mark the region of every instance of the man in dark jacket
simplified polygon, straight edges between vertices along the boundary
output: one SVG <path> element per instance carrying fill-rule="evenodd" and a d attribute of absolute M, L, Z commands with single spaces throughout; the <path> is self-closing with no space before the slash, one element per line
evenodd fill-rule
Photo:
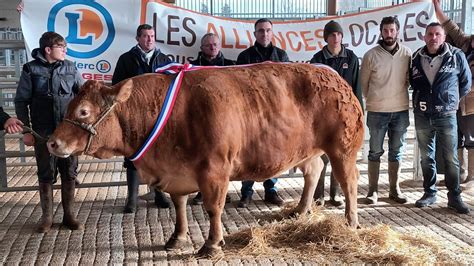
<path fill-rule="evenodd" d="M 221 51 L 221 45 L 219 37 L 213 33 L 206 33 L 201 39 L 201 44 L 197 59 L 189 62 L 194 65 L 205 66 L 224 66 L 235 65 L 234 61 L 226 59 Z M 195 205 L 201 205 L 203 202 L 202 195 L 199 191 L 196 196 L 193 198 L 192 203 Z M 226 202 L 230 202 L 230 198 L 227 194 L 226 198 Z"/>
<path fill-rule="evenodd" d="M 256 39 L 254 45 L 243 51 L 239 55 L 237 59 L 237 65 L 247 64 L 258 63 L 266 61 L 279 62 L 290 62 L 287 53 L 283 50 L 277 47 L 272 44 L 273 32 L 272 28 L 273 24 L 269 19 L 263 18 L 255 21 L 255 28 L 254 35 Z"/>
<path fill-rule="evenodd" d="M 201 39 L 201 44 L 200 48 L 201 50 L 198 54 L 197 59 L 189 62 L 194 65 L 205 66 L 224 66 L 235 65 L 234 61 L 226 59 L 221 51 L 221 45 L 219 37 L 213 33 L 206 33 Z"/>
<path fill-rule="evenodd" d="M 289 59 L 285 51 L 277 47 L 273 46 L 272 41 L 273 35 L 272 26 L 272 22 L 267 19 L 263 18 L 256 21 L 254 26 L 255 28 L 254 35 L 256 39 L 254 46 L 250 47 L 239 54 L 237 61 L 237 65 L 257 63 L 268 61 L 279 62 L 289 62 Z M 281 206 L 284 202 L 278 194 L 275 185 L 278 179 L 276 178 L 267 179 L 263 184 L 265 189 L 265 194 L 264 201 Z M 252 198 L 254 181 L 242 181 L 241 198 L 238 207 L 243 208 L 247 207 Z"/>
<path fill-rule="evenodd" d="M 353 92 L 363 107 L 362 92 L 359 81 L 359 62 L 357 57 L 354 52 L 346 48 L 342 45 L 343 33 L 342 27 L 335 21 L 331 20 L 325 25 L 323 35 L 324 39 L 327 43 L 322 50 L 316 53 L 310 61 L 311 64 L 318 63 L 328 65 L 340 74 L 348 83 L 352 88 Z M 329 160 L 326 154 L 322 156 L 324 165 L 317 187 L 315 191 L 314 198 L 319 205 L 324 205 L 324 187 L 326 171 Z M 340 199 L 340 186 L 332 174 L 331 176 L 330 181 L 330 203 L 335 206 L 339 206 L 343 204 L 342 199 Z"/>
<path fill-rule="evenodd" d="M 425 207 L 433 204 L 437 201 L 435 150 L 441 148 L 445 166 L 445 183 L 448 190 L 448 207 L 453 209 L 462 214 L 469 214 L 469 209 L 463 202 L 461 198 L 459 163 L 457 153 L 457 129 L 456 112 L 459 106 L 459 101 L 471 90 L 472 76 L 465 55 L 460 49 L 453 47 L 445 42 L 446 36 L 443 27 L 438 23 L 431 23 L 426 27 L 425 38 L 426 45 L 415 52 L 412 59 L 409 74 L 410 83 L 413 89 L 413 104 L 415 116 L 415 127 L 420 150 L 423 178 L 424 196 L 415 202 L 415 207 Z"/>
<path fill-rule="evenodd" d="M 129 51 L 120 56 L 112 78 L 112 86 L 123 80 L 139 75 L 153 72 L 158 66 L 170 63 L 172 61 L 156 47 L 155 40 L 155 31 L 151 25 L 143 24 L 137 28 L 136 36 L 137 44 Z M 139 178 L 137 170 L 131 161 L 125 158 L 124 166 L 127 170 L 126 175 L 128 190 L 128 195 L 126 205 L 124 209 L 124 213 L 131 213 L 136 212 L 139 183 Z M 155 190 L 155 206 L 162 208 L 169 208 L 170 204 L 162 192 L 156 189 Z"/>
<path fill-rule="evenodd" d="M 10 134 L 19 133 L 23 131 L 23 127 L 22 129 L 23 124 L 21 121 L 16 118 L 11 117 L 4 111 L 2 107 L 0 107 L 0 130 L 4 130 L 8 133 Z"/>
<path fill-rule="evenodd" d="M 46 32 L 41 37 L 39 41 L 40 48 L 35 49 L 31 52 L 34 59 L 23 66 L 15 98 L 15 106 L 17 117 L 26 126 L 30 126 L 30 120 L 33 129 L 41 136 L 45 137 L 49 136 L 63 119 L 69 103 L 78 92 L 83 82 L 81 75 L 71 61 L 65 60 L 66 52 L 66 42 L 62 36 L 54 32 Z M 32 134 L 28 133 L 22 138 L 26 146 L 34 146 L 38 172 L 40 199 L 42 210 L 42 217 L 37 232 L 47 232 L 51 228 L 53 216 L 53 199 L 52 186 L 56 181 L 58 171 L 61 177 L 61 188 L 62 204 L 64 211 L 63 224 L 72 230 L 76 230 L 84 227 L 75 219 L 73 208 L 78 161 L 77 156 L 71 156 L 67 158 L 59 158 L 50 154 L 44 141 L 34 138 Z"/>

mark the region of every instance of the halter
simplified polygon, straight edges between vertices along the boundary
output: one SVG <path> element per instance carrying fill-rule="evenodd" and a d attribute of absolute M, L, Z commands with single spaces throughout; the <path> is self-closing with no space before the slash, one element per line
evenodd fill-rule
<path fill-rule="evenodd" d="M 97 131 L 96 128 L 105 118 L 113 109 L 116 106 L 117 102 L 114 102 L 112 105 L 108 106 L 108 108 L 102 112 L 96 122 L 92 124 L 82 123 L 68 119 L 63 120 L 81 128 L 89 133 L 88 140 L 86 147 L 83 154 L 87 154 L 91 144 L 93 136 L 97 135 Z"/>

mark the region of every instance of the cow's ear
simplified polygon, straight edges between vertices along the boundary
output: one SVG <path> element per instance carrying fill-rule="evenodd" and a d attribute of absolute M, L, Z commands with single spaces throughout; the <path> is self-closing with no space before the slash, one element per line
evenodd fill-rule
<path fill-rule="evenodd" d="M 119 103 L 126 102 L 130 96 L 133 88 L 133 81 L 132 79 L 128 79 L 127 81 L 123 83 L 120 87 L 116 88 L 118 90 L 117 93 L 114 98 L 114 101 Z"/>

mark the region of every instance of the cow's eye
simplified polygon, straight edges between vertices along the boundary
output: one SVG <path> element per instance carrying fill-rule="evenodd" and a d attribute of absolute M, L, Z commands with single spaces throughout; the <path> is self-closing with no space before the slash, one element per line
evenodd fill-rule
<path fill-rule="evenodd" d="M 89 116 L 89 114 L 88 110 L 84 109 L 81 109 L 79 112 L 79 114 L 80 118 L 84 118 Z"/>

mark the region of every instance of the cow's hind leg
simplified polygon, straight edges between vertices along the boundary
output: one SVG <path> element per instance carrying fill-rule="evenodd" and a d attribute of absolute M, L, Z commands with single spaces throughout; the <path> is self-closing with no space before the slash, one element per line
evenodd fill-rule
<path fill-rule="evenodd" d="M 345 216 L 350 226 L 355 228 L 359 226 L 358 222 L 357 209 L 357 189 L 359 172 L 356 166 L 356 152 L 349 154 L 344 154 L 344 152 L 331 152 L 327 154 L 329 156 L 332 169 L 332 173 L 333 173 L 336 179 L 340 184 L 345 196 L 346 201 L 345 212 Z"/>
<path fill-rule="evenodd" d="M 188 195 L 182 195 L 170 194 L 171 198 L 174 204 L 176 212 L 176 221 L 174 233 L 172 234 L 170 238 L 165 245 L 165 249 L 169 251 L 176 250 L 182 250 L 192 245 L 188 240 L 187 236 L 188 234 L 188 222 L 186 212 L 186 206 Z"/>
<path fill-rule="evenodd" d="M 225 203 L 225 199 L 228 188 L 228 178 L 208 178 L 204 186 L 200 186 L 203 198 L 203 204 L 208 214 L 210 221 L 209 236 L 205 243 L 199 251 L 197 255 L 200 257 L 216 257 L 223 254 L 222 249 L 224 245 L 221 217 Z"/>
<path fill-rule="evenodd" d="M 311 210 L 311 206 L 313 201 L 313 195 L 321 172 L 324 164 L 320 156 L 315 156 L 305 161 L 297 166 L 303 173 L 304 179 L 304 183 L 303 192 L 297 207 L 294 211 L 294 214 L 306 214 Z"/>

